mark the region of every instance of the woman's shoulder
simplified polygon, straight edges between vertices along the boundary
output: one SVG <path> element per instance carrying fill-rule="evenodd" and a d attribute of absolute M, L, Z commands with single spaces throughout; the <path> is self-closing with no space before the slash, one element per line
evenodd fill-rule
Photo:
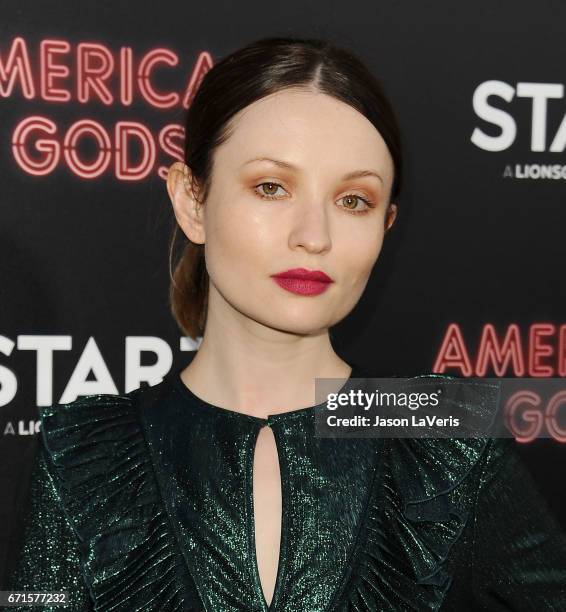
<path fill-rule="evenodd" d="M 499 409 L 500 395 L 500 382 L 476 378 L 472 379 L 453 375 L 427 372 L 415 375 L 398 376 L 410 390 L 426 391 L 435 390 L 444 403 L 443 416 L 453 415 L 467 420 L 459 438 L 444 435 L 442 426 L 437 426 L 436 433 L 431 429 L 430 436 L 399 438 L 392 445 L 394 457 L 393 464 L 397 473 L 400 488 L 404 491 L 407 500 L 415 502 L 436 497 L 464 487 L 477 490 L 499 469 L 501 464 L 509 458 L 514 457 L 517 444 L 513 437 L 502 437 L 492 427 Z"/>
<path fill-rule="evenodd" d="M 407 436 L 387 439 L 387 471 L 391 486 L 397 493 L 405 519 L 413 521 L 449 522 L 459 526 L 453 533 L 454 539 L 473 514 L 475 501 L 482 488 L 506 465 L 518 460 L 517 444 L 513 437 L 495 437 L 486 432 L 485 435 L 463 435 L 459 437 L 446 436 L 439 425 L 438 430 L 422 437 Z M 400 376 L 411 387 L 418 390 L 435 389 L 460 414 L 474 414 L 475 418 L 486 424 L 491 421 L 499 403 L 499 387 L 497 383 L 479 379 L 471 380 L 443 374 L 423 373 L 418 375 Z"/>
<path fill-rule="evenodd" d="M 70 402 L 53 404 L 45 407 L 39 407 L 38 412 L 41 425 L 42 440 L 50 455 L 60 455 L 66 448 L 70 453 L 81 445 L 90 446 L 96 441 L 101 444 L 119 440 L 130 432 L 140 429 L 139 414 L 140 408 L 148 403 L 156 403 L 167 389 L 170 378 L 168 374 L 163 380 L 151 386 L 147 382 L 129 392 L 114 394 L 102 393 L 83 395 Z"/>
<path fill-rule="evenodd" d="M 175 584 L 165 578 L 176 574 L 179 563 L 174 537 L 170 530 L 140 418 L 140 409 L 145 402 L 158 402 L 160 395 L 167 389 L 166 380 L 153 386 L 146 385 L 125 394 L 97 394 L 82 396 L 71 402 L 41 408 L 42 444 L 47 470 L 54 483 L 60 505 L 71 527 L 80 551 L 83 572 L 92 594 L 100 605 L 100 609 L 116 605 L 116 609 L 134 609 L 137 605 L 141 608 L 165 586 L 163 597 L 176 602 L 179 596 L 175 591 Z M 137 579 L 144 585 L 136 595 L 131 592 L 133 559 L 135 563 Z M 151 581 L 146 582 L 146 569 L 158 559 L 159 567 Z"/>
<path fill-rule="evenodd" d="M 41 422 L 49 427 L 54 423 L 61 427 L 67 422 L 77 421 L 87 418 L 93 414 L 100 417 L 104 414 L 126 412 L 133 409 L 136 403 L 149 387 L 145 384 L 134 390 L 126 393 L 117 394 L 103 393 L 80 395 L 75 400 L 68 402 L 54 403 L 48 406 L 39 407 L 38 411 Z"/>
<path fill-rule="evenodd" d="M 40 423 L 40 442 L 47 460 L 54 473 L 74 479 L 81 477 L 81 473 L 101 465 L 118 451 L 118 447 L 138 429 L 138 420 L 136 408 L 140 393 L 136 392 L 122 394 L 96 394 L 80 396 L 73 401 L 66 403 L 56 403 L 49 406 L 38 408 Z M 82 457 L 85 466 L 83 470 L 72 466 L 79 463 Z"/>
<path fill-rule="evenodd" d="M 366 543 L 363 556 L 363 564 L 372 570 L 354 586 L 368 601 L 373 601 L 376 592 L 381 591 L 389 603 L 406 601 L 407 592 L 425 609 L 438 609 L 449 588 L 460 559 L 467 559 L 471 553 L 468 527 L 474 529 L 476 510 L 476 500 L 490 479 L 508 464 L 516 444 L 513 438 L 479 437 L 393 437 L 385 439 L 384 454 L 377 483 L 368 505 L 368 525 L 380 525 L 382 513 L 387 517 L 387 529 L 370 528 L 364 536 Z M 395 376 L 419 390 L 431 385 L 459 404 L 459 409 L 489 416 L 498 402 L 498 387 L 487 381 L 476 381 L 466 393 L 460 394 L 454 381 L 463 381 L 457 377 L 425 373 L 414 376 Z M 389 551 L 387 566 L 394 568 L 395 577 L 382 581 L 376 577 L 384 573 L 383 565 L 377 560 L 384 550 Z M 375 603 L 375 610 L 386 607 L 381 601 Z"/>
<path fill-rule="evenodd" d="M 454 374 L 438 373 L 424 371 L 417 374 L 383 373 L 371 367 L 358 365 L 355 369 L 358 376 L 392 381 L 391 389 L 398 391 L 434 391 L 440 394 L 441 402 L 446 402 L 446 415 L 473 415 L 473 422 L 467 423 L 460 437 L 448 437 L 439 425 L 435 433 L 431 428 L 427 429 L 428 434 L 421 437 L 398 437 L 389 439 L 390 453 L 394 456 L 392 462 L 400 483 L 408 498 L 415 500 L 424 499 L 448 492 L 465 481 L 470 482 L 474 475 L 484 474 L 487 478 L 499 465 L 504 458 L 512 455 L 516 444 L 512 437 L 490 436 L 490 427 L 498 410 L 500 395 L 500 384 L 496 381 L 477 378 L 471 379 Z"/>
<path fill-rule="evenodd" d="M 124 460 L 129 455 L 131 464 L 143 449 L 143 436 L 139 419 L 139 406 L 149 393 L 150 388 L 145 386 L 123 394 L 100 393 L 80 396 L 73 401 L 38 408 L 41 425 L 40 445 L 50 472 L 52 476 L 67 505 L 78 506 L 84 502 L 89 488 L 91 494 L 96 493 L 99 498 L 107 492 L 112 479 L 128 467 Z M 65 495 L 74 490 L 78 495 Z"/>
<path fill-rule="evenodd" d="M 150 462 L 150 454 L 146 443 L 141 414 L 148 405 L 158 404 L 169 388 L 170 375 L 151 387 L 146 383 L 131 391 L 119 394 L 101 393 L 79 396 L 74 401 L 37 408 L 41 424 L 40 443 L 50 470 L 61 489 L 67 491 L 76 489 L 82 492 L 90 488 L 93 494 L 102 495 L 111 489 L 110 477 L 121 479 L 146 469 Z M 70 495 L 69 504 L 79 503 L 80 495 L 74 500 Z M 98 486 L 86 486 L 87 483 L 98 482 Z"/>
<path fill-rule="evenodd" d="M 139 499 L 138 514 L 148 519 L 159 509 L 153 478 L 152 458 L 146 440 L 141 414 L 146 403 L 155 404 L 167 388 L 166 380 L 152 386 L 144 385 L 132 391 L 120 394 L 99 393 L 81 396 L 69 403 L 58 403 L 38 409 L 41 422 L 40 443 L 47 467 L 68 516 L 84 540 L 101 533 L 108 527 L 113 515 L 124 514 L 132 500 Z"/>

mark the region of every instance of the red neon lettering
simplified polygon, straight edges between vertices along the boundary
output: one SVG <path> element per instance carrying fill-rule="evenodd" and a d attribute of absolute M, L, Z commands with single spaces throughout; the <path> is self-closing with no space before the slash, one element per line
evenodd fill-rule
<path fill-rule="evenodd" d="M 189 82 L 186 88 L 182 103 L 184 108 L 188 109 L 204 76 L 213 65 L 213 61 L 211 56 L 208 52 L 204 51 L 200 53 L 190 77 Z"/>
<path fill-rule="evenodd" d="M 548 404 L 545 416 L 546 426 L 548 431 L 554 439 L 562 443 L 566 443 L 566 430 L 559 426 L 557 420 L 557 413 L 566 401 L 566 391 L 559 391 L 551 399 Z"/>
<path fill-rule="evenodd" d="M 562 324 L 559 330 L 559 343 L 558 366 L 558 375 L 561 377 L 566 377 L 566 324 Z"/>
<path fill-rule="evenodd" d="M 131 105 L 133 97 L 133 53 L 131 47 L 122 47 L 120 51 L 120 99 L 123 105 L 127 106 Z"/>
<path fill-rule="evenodd" d="M 213 59 L 207 51 L 200 51 L 189 77 L 188 83 L 181 93 L 159 91 L 153 78 L 159 63 L 173 68 L 179 65 L 179 56 L 173 51 L 162 47 L 151 50 L 143 56 L 137 68 L 132 48 L 127 46 L 121 47 L 115 58 L 113 52 L 103 44 L 83 41 L 76 46 L 76 83 L 66 89 L 58 80 L 67 79 L 72 76 L 70 67 L 59 56 L 68 54 L 75 48 L 66 40 L 46 39 L 40 42 L 39 54 L 40 62 L 38 75 L 41 99 L 56 102 L 68 102 L 74 97 L 71 91 L 76 90 L 76 98 L 83 104 L 96 99 L 109 106 L 117 99 L 125 106 L 131 106 L 135 95 L 134 78 L 137 82 L 139 91 L 144 100 L 155 108 L 166 109 L 181 105 L 185 108 L 189 107 L 203 78 L 213 65 Z M 23 37 L 17 37 L 13 41 L 7 56 L 3 58 L 0 53 L 0 97 L 12 96 L 17 81 L 25 98 L 30 99 L 36 97 L 31 65 L 27 45 Z"/>
<path fill-rule="evenodd" d="M 110 76 L 114 69 L 114 59 L 110 51 L 102 45 L 94 43 L 82 43 L 78 45 L 77 54 L 77 80 L 78 98 L 80 102 L 84 103 L 89 102 L 91 89 L 105 105 L 110 105 L 113 101 L 113 97 L 105 82 Z"/>
<path fill-rule="evenodd" d="M 49 174 L 56 166 L 60 157 L 60 146 L 57 141 L 50 139 L 38 139 L 35 144 L 35 149 L 44 154 L 40 159 L 35 159 L 30 156 L 26 148 L 28 136 L 35 131 L 39 131 L 44 133 L 53 135 L 57 132 L 57 128 L 54 122 L 46 118 L 38 116 L 32 116 L 23 120 L 17 125 L 12 138 L 12 149 L 15 160 L 23 170 L 30 174 L 38 176 Z"/>
<path fill-rule="evenodd" d="M 112 150 L 109 136 L 101 125 L 95 121 L 91 120 L 81 120 L 72 125 L 69 129 L 65 137 L 64 144 L 64 153 L 65 159 L 69 167 L 79 176 L 86 179 L 92 179 L 101 175 L 107 168 L 111 160 L 111 154 Z M 94 137 L 98 143 L 99 152 L 95 160 L 89 163 L 85 162 L 79 158 L 77 151 L 77 144 L 80 138 L 85 134 Z"/>
<path fill-rule="evenodd" d="M 65 102 L 71 100 L 71 95 L 69 91 L 54 86 L 54 80 L 57 78 L 65 78 L 69 76 L 70 72 L 69 68 L 64 65 L 55 63 L 55 56 L 68 53 L 70 50 L 70 43 L 60 40 L 43 40 L 40 46 L 40 79 L 41 95 L 43 99 L 50 101 L 61 102 Z"/>
<path fill-rule="evenodd" d="M 470 360 L 460 328 L 457 324 L 453 323 L 449 325 L 437 358 L 433 367 L 433 371 L 437 373 L 444 373 L 447 368 L 458 368 L 464 376 L 472 376 L 472 366 Z"/>
<path fill-rule="evenodd" d="M 532 408 L 539 408 L 541 401 L 539 395 L 529 390 L 521 390 L 510 396 L 506 404 L 505 415 L 505 423 L 507 428 L 514 436 L 517 442 L 524 443 L 530 442 L 539 436 L 542 429 L 543 417 L 540 410 L 535 410 L 528 408 L 523 410 L 520 414 L 521 419 L 525 422 L 531 424 L 525 429 L 521 429 L 517 424 L 517 412 L 521 409 L 522 405 L 526 405 Z"/>
<path fill-rule="evenodd" d="M 178 63 L 178 58 L 176 54 L 166 49 L 154 49 L 145 55 L 140 63 L 138 71 L 138 83 L 140 91 L 147 102 L 158 108 L 170 108 L 178 104 L 179 100 L 179 94 L 171 92 L 168 94 L 161 94 L 156 91 L 151 84 L 150 79 L 150 74 L 156 63 L 164 63 L 170 66 L 176 66 Z"/>
<path fill-rule="evenodd" d="M 503 341 L 499 340 L 493 325 L 489 324 L 485 325 L 480 339 L 476 361 L 473 370 L 476 376 L 485 376 L 490 364 L 497 376 L 503 376 L 510 367 L 515 376 L 524 376 L 526 371 L 532 377 L 551 377 L 556 371 L 562 377 L 566 376 L 566 324 L 561 325 L 557 334 L 557 326 L 550 323 L 535 323 L 529 327 L 528 349 L 523 349 L 519 327 L 515 324 L 509 325 Z M 434 366 L 434 372 L 442 373 L 448 368 L 458 368 L 463 376 L 472 375 L 468 360 L 468 353 L 459 328 L 456 324 L 449 324 Z M 544 336 L 550 336 L 557 335 L 558 354 L 555 356 L 554 346 L 542 341 Z M 556 366 L 541 363 L 542 358 L 556 356 Z"/>
<path fill-rule="evenodd" d="M 156 149 L 152 134 L 145 126 L 139 123 L 131 122 L 117 122 L 115 130 L 115 142 L 116 148 L 115 171 L 118 179 L 131 181 L 140 180 L 146 177 L 152 169 L 155 163 L 156 155 Z M 134 137 L 138 139 L 141 145 L 142 153 L 142 158 L 138 164 L 134 167 L 129 159 L 128 146 L 130 137 Z"/>
<path fill-rule="evenodd" d="M 512 361 L 516 375 L 523 376 L 525 369 L 521 344 L 519 327 L 515 323 L 509 326 L 505 337 L 502 346 L 498 339 L 493 324 L 485 324 L 480 341 L 476 365 L 476 376 L 485 376 L 489 360 L 497 376 L 503 376 L 511 360 Z"/>
<path fill-rule="evenodd" d="M 6 61 L 5 62 L 0 54 L 0 96 L 5 97 L 11 96 L 18 77 L 23 96 L 28 99 L 35 98 L 35 91 L 27 47 L 23 38 L 17 37 L 13 42 Z"/>
<path fill-rule="evenodd" d="M 161 130 L 158 137 L 158 141 L 163 151 L 178 161 L 183 161 L 183 146 L 185 130 L 184 130 L 183 126 L 176 124 L 169 124 Z M 158 169 L 158 174 L 162 179 L 167 180 L 168 168 L 161 165 Z"/>
<path fill-rule="evenodd" d="M 554 351 L 552 347 L 541 343 L 541 336 L 552 336 L 556 331 L 554 324 L 542 323 L 539 324 L 533 324 L 530 329 L 529 340 L 529 352 L 528 359 L 530 376 L 537 377 L 547 377 L 552 376 L 553 370 L 551 366 L 541 364 L 540 359 L 545 356 L 551 356 Z"/>

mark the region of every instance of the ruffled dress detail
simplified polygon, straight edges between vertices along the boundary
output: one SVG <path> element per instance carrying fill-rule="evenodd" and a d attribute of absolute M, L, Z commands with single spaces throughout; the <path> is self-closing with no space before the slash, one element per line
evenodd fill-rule
<path fill-rule="evenodd" d="M 335 571 L 334 580 L 314 595 L 307 608 L 300 605 L 309 589 L 316 588 L 305 575 L 313 566 L 293 566 L 293 556 L 309 556 L 309 550 L 293 548 L 293 540 L 282 532 L 282 551 L 288 556 L 286 577 L 293 580 L 279 586 L 270 608 L 258 594 L 257 584 L 238 602 L 238 592 L 222 583 L 222 574 L 214 577 L 221 595 L 214 601 L 200 572 L 204 569 L 195 564 L 197 550 L 185 544 L 185 526 L 175 512 L 175 492 L 163 484 L 167 479 L 159 459 L 162 449 L 149 451 L 151 428 L 143 425 L 143 411 L 158 419 L 161 403 L 179 399 L 177 372 L 155 387 L 145 387 L 124 395 L 90 395 L 73 402 L 40 409 L 43 441 L 47 452 L 49 470 L 55 480 L 65 517 L 76 536 L 84 579 L 97 610 L 108 612 L 140 610 L 276 610 L 290 612 L 294 610 L 356 612 L 386 610 L 438 610 L 452 581 L 447 561 L 472 512 L 485 467 L 507 448 L 511 441 L 479 439 L 403 439 L 367 440 L 350 449 L 363 455 L 365 480 L 349 483 L 359 503 L 349 517 L 334 516 L 336 530 L 343 534 L 343 557 L 326 559 L 328 571 Z M 312 414 L 304 410 L 291 419 L 277 414 L 271 425 L 281 438 L 289 428 L 289 439 L 312 443 Z M 227 436 L 233 416 L 214 414 L 214 423 L 222 422 Z M 240 414 L 235 419 L 248 425 L 253 434 L 264 424 L 262 419 L 239 420 Z M 304 590 L 300 598 L 292 596 L 295 583 Z M 297 535 L 301 532 L 296 513 L 293 519 Z M 292 479 L 295 472 L 286 468 L 281 473 Z M 310 473 L 304 478 L 317 478 L 315 464 Z M 344 508 L 344 502 L 337 492 L 337 507 Z M 291 458 L 286 456 L 286 466 L 292 468 Z M 301 451 L 301 444 L 295 443 L 295 453 Z M 318 559 L 319 566 L 326 567 L 324 559 Z"/>

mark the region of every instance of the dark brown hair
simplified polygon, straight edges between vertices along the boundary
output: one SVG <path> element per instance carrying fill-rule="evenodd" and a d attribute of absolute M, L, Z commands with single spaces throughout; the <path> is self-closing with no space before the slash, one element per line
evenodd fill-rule
<path fill-rule="evenodd" d="M 317 90 L 348 104 L 362 114 L 373 124 L 384 140 L 393 160 L 395 174 L 389 201 L 395 201 L 400 192 L 402 179 L 401 137 L 396 117 L 379 81 L 355 55 L 326 41 L 313 39 L 271 37 L 258 40 L 228 55 L 208 71 L 200 84 L 187 114 L 185 128 L 186 139 L 184 155 L 185 163 L 191 171 L 191 188 L 201 205 L 206 201 L 210 186 L 214 150 L 229 138 L 232 126 L 231 119 L 241 110 L 258 100 L 286 88 L 304 88 Z M 172 314 L 184 334 L 195 339 L 203 335 L 206 322 L 209 279 L 205 264 L 204 245 L 191 243 L 175 223 L 170 243 L 169 263 L 171 281 L 169 295 Z M 183 238 L 182 249 L 172 272 L 172 254 L 178 234 Z"/>

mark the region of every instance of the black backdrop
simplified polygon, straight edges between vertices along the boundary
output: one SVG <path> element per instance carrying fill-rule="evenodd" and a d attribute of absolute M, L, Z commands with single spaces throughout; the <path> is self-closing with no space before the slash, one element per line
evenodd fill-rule
<path fill-rule="evenodd" d="M 155 383 L 169 368 L 183 365 L 183 352 L 195 346 L 181 337 L 167 309 L 170 208 L 159 169 L 172 161 L 184 115 L 183 98 L 209 63 L 251 40 L 268 35 L 319 36 L 357 51 L 382 80 L 399 115 L 406 147 L 407 181 L 397 226 L 387 240 L 363 300 L 335 330 L 336 348 L 344 358 L 371 366 L 382 375 L 443 371 L 465 376 L 478 375 L 477 362 L 493 330 L 497 342 L 516 332 L 526 369 L 523 374 L 512 362 L 483 372 L 487 376 L 565 376 L 564 279 L 566 208 L 566 107 L 563 50 L 566 3 L 552 0 L 536 7 L 523 0 L 421 3 L 404 1 L 303 3 L 227 2 L 54 1 L 5 0 L 0 21 L 0 387 L 2 524 L 9 528 L 15 491 L 25 483 L 27 461 L 37 423 L 36 406 L 75 399 L 77 393 L 120 392 L 140 386 L 140 374 Z M 556 515 L 566 528 L 566 500 L 561 485 L 566 448 L 555 439 L 540 439 L 519 447 Z M 458 346 L 468 354 L 471 370 L 461 370 L 446 360 Z M 110 74 L 101 87 L 87 77 L 107 66 Z M 84 177 L 100 155 L 102 170 L 97 178 Z M 80 130 L 95 130 L 104 147 L 101 154 L 96 139 Z"/>

